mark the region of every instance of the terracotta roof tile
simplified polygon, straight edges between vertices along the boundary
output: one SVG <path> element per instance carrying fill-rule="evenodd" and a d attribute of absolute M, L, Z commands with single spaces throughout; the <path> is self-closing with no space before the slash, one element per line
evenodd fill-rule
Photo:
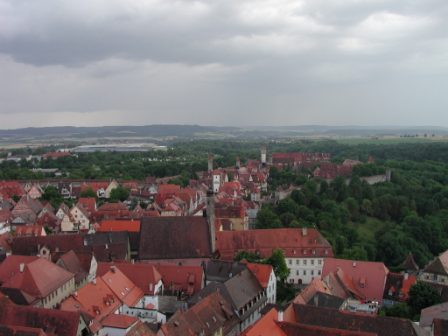
<path fill-rule="evenodd" d="M 131 316 L 116 314 L 111 314 L 104 318 L 101 322 L 101 323 L 104 327 L 108 327 L 120 329 L 127 329 L 137 323 L 139 320 L 138 318 Z"/>
<path fill-rule="evenodd" d="M 37 328 L 50 332 L 48 335 L 58 335 L 75 336 L 77 335 L 80 318 L 80 314 L 76 312 L 68 312 L 57 310 L 15 305 L 10 303 L 0 303 L 0 324 Z"/>
<path fill-rule="evenodd" d="M 377 262 L 357 261 L 332 258 L 327 258 L 324 262 L 322 273 L 322 277 L 326 276 L 330 273 L 337 272 L 342 269 L 343 273 L 339 272 L 339 279 L 343 281 L 344 285 L 352 294 L 357 295 L 360 293 L 368 300 L 370 300 L 382 302 L 383 293 L 389 271 L 383 263 Z"/>
<path fill-rule="evenodd" d="M 100 226 L 100 227 L 96 230 L 100 232 L 102 231 L 104 232 L 115 231 L 141 232 L 140 231 L 140 220 L 105 220 L 101 221 Z"/>
<path fill-rule="evenodd" d="M 275 249 L 279 248 L 283 250 L 286 257 L 293 257 L 297 258 L 306 256 L 315 257 L 333 257 L 333 252 L 331 246 L 325 238 L 316 229 L 307 229 L 305 232 L 301 229 L 283 228 L 285 229 L 269 229 L 257 230 L 235 231 L 222 231 L 216 233 L 217 239 L 216 245 L 222 259 L 227 260 L 233 260 L 234 256 L 240 251 L 246 251 L 258 253 L 263 257 L 269 257 Z"/>
<path fill-rule="evenodd" d="M 98 277 L 103 275 L 110 271 L 111 266 L 115 266 L 128 278 L 147 295 L 154 295 L 154 289 L 156 284 L 163 279 L 161 275 L 154 265 L 143 263 L 137 263 L 135 264 L 123 262 L 109 263 L 102 263 L 98 263 L 97 273 Z"/>

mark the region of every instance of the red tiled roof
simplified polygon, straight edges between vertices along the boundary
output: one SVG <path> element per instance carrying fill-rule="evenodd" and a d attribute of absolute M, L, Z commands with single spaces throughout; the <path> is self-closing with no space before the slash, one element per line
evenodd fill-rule
<path fill-rule="evenodd" d="M 331 246 L 325 238 L 316 229 L 308 229 L 304 232 L 302 229 L 286 228 L 280 229 L 270 229 L 237 231 L 226 231 L 216 232 L 217 241 L 216 246 L 223 260 L 233 260 L 234 256 L 240 251 L 246 251 L 259 253 L 261 257 L 269 257 L 275 249 L 279 248 L 283 250 L 286 257 L 333 257 L 333 252 Z"/>
<path fill-rule="evenodd" d="M 21 306 L 10 303 L 0 302 L 0 325 L 18 326 L 35 328 L 50 332 L 46 335 L 57 335 L 76 336 L 78 332 L 79 321 L 81 317 L 79 313 L 50 309 L 39 308 L 28 306 Z"/>
<path fill-rule="evenodd" d="M 387 277 L 389 271 L 383 263 L 377 262 L 357 261 L 341 259 L 330 258 L 325 259 L 322 273 L 322 277 L 324 277 L 330 273 L 337 272 L 340 268 L 347 278 L 345 279 L 350 279 L 356 291 L 357 291 L 363 294 L 367 300 L 380 301 L 381 303 L 383 295 Z M 354 289 L 353 288 L 349 281 L 345 281 L 344 284 L 350 289 Z"/>
<path fill-rule="evenodd" d="M 143 263 L 136 263 L 134 264 L 125 262 L 109 263 L 102 263 L 98 263 L 97 273 L 98 277 L 103 275 L 110 271 L 111 266 L 115 266 L 138 287 L 147 295 L 154 295 L 155 286 L 162 278 L 161 274 L 157 270 L 154 265 Z"/>
<path fill-rule="evenodd" d="M 84 312 L 93 317 L 96 321 L 100 321 L 110 314 L 112 314 L 121 306 L 121 302 L 100 276 L 95 281 L 95 283 L 89 283 L 81 288 L 70 297 L 63 301 L 60 309 L 64 311 L 79 311 Z"/>
<path fill-rule="evenodd" d="M 162 281 L 166 290 L 176 291 L 178 290 L 187 293 L 188 295 L 192 295 L 198 292 L 203 288 L 204 282 L 204 274 L 202 266 L 191 266 L 170 264 L 166 263 L 162 264 L 156 263 L 146 262 L 144 263 L 149 264 L 155 266 L 155 267 L 162 277 Z"/>
<path fill-rule="evenodd" d="M 21 236 L 45 236 L 45 232 L 43 226 L 41 225 L 22 225 L 20 226 L 16 226 L 15 231 L 14 231 L 16 236 L 20 237 Z"/>
<path fill-rule="evenodd" d="M 102 231 L 104 232 L 115 231 L 141 232 L 140 231 L 140 220 L 105 220 L 101 221 L 100 226 L 100 227 L 96 230 L 100 232 Z"/>
<path fill-rule="evenodd" d="M 271 265 L 263 264 L 249 263 L 245 262 L 248 268 L 255 276 L 260 283 L 260 284 L 263 288 L 267 288 L 269 282 L 270 276 L 273 270 L 272 266 Z"/>
<path fill-rule="evenodd" d="M 107 317 L 103 319 L 101 323 L 104 327 L 108 327 L 120 329 L 127 329 L 137 323 L 139 320 L 138 318 L 131 316 L 116 314 L 111 314 L 107 316 Z"/>
<path fill-rule="evenodd" d="M 273 336 L 288 336 L 280 327 L 276 322 L 278 318 L 278 312 L 276 308 L 272 308 L 268 313 L 263 316 L 253 325 L 241 334 L 241 336 L 262 336 L 266 335 Z"/>
<path fill-rule="evenodd" d="M 74 277 L 74 274 L 67 271 L 53 263 L 41 258 L 19 256 L 11 255 L 5 259 L 1 265 L 0 276 L 2 287 L 19 289 L 24 292 L 37 298 L 43 298 L 60 287 Z M 23 272 L 20 271 L 21 264 L 24 264 Z"/>
<path fill-rule="evenodd" d="M 317 292 L 328 294 L 333 294 L 331 290 L 327 284 L 319 278 L 313 278 L 313 279 L 310 284 L 299 293 L 296 297 L 293 302 L 295 303 L 302 304 L 307 304 Z"/>
<path fill-rule="evenodd" d="M 80 204 L 81 205 L 87 210 L 91 213 L 94 213 L 96 210 L 96 199 L 92 197 L 86 197 L 84 198 L 79 198 L 77 204 Z"/>
<path fill-rule="evenodd" d="M 109 272 L 101 276 L 103 280 L 119 299 L 121 301 L 125 304 L 130 307 L 134 306 L 143 296 L 143 291 L 139 288 L 128 278 L 116 267 L 112 266 Z"/>
<path fill-rule="evenodd" d="M 0 181 L 0 195 L 5 199 L 9 199 L 13 197 L 14 196 L 18 196 L 20 197 L 26 194 L 26 193 L 22 186 L 16 181 Z"/>

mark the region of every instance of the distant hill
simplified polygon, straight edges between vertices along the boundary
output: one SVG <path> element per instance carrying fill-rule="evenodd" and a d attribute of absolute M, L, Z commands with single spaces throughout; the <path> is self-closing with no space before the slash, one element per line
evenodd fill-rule
<path fill-rule="evenodd" d="M 429 137 L 433 134 L 440 136 L 448 135 L 448 128 L 433 126 L 403 127 L 395 126 L 334 126 L 316 125 L 282 126 L 238 127 L 225 127 L 190 125 L 148 125 L 144 126 L 114 126 L 92 127 L 56 127 L 26 128 L 7 130 L 0 130 L 0 140 L 9 142 L 14 141 L 46 140 L 51 139 L 77 139 L 82 141 L 83 138 L 102 138 L 119 137 L 124 139 L 134 137 L 158 139 L 177 138 L 243 138 L 309 137 L 354 137 L 411 136 L 417 134 L 422 135 L 427 133 Z"/>

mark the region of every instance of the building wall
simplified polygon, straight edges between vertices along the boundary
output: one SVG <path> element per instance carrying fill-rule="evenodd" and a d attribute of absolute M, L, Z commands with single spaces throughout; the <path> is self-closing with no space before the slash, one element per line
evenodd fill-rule
<path fill-rule="evenodd" d="M 321 276 L 324 262 L 324 258 L 318 257 L 296 258 L 292 258 L 286 258 L 286 263 L 290 271 L 290 273 L 287 279 L 288 283 L 301 284 L 309 284 L 313 278 Z"/>
<path fill-rule="evenodd" d="M 45 298 L 41 301 L 43 307 L 46 308 L 54 308 L 60 303 L 72 294 L 75 290 L 75 281 L 74 277 L 68 281 L 51 293 Z"/>
<path fill-rule="evenodd" d="M 275 304 L 276 302 L 276 287 L 277 283 L 276 278 L 274 271 L 272 271 L 269 280 L 268 285 L 266 289 L 267 303 L 270 304 Z"/>
<path fill-rule="evenodd" d="M 444 285 L 448 285 L 448 275 L 444 275 L 429 273 L 424 272 L 419 276 L 419 280 L 427 282 L 436 283 Z"/>

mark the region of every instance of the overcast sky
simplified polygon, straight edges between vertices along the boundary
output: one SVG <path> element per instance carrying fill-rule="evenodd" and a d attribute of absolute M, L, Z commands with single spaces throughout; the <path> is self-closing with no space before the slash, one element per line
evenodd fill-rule
<path fill-rule="evenodd" d="M 352 125 L 428 125 L 448 126 L 448 0 L 211 0 L 207 1 L 163 0 L 0 0 L 0 128 L 65 125 L 137 125 L 159 123 L 218 125 L 298 125 L 303 124 Z"/>

